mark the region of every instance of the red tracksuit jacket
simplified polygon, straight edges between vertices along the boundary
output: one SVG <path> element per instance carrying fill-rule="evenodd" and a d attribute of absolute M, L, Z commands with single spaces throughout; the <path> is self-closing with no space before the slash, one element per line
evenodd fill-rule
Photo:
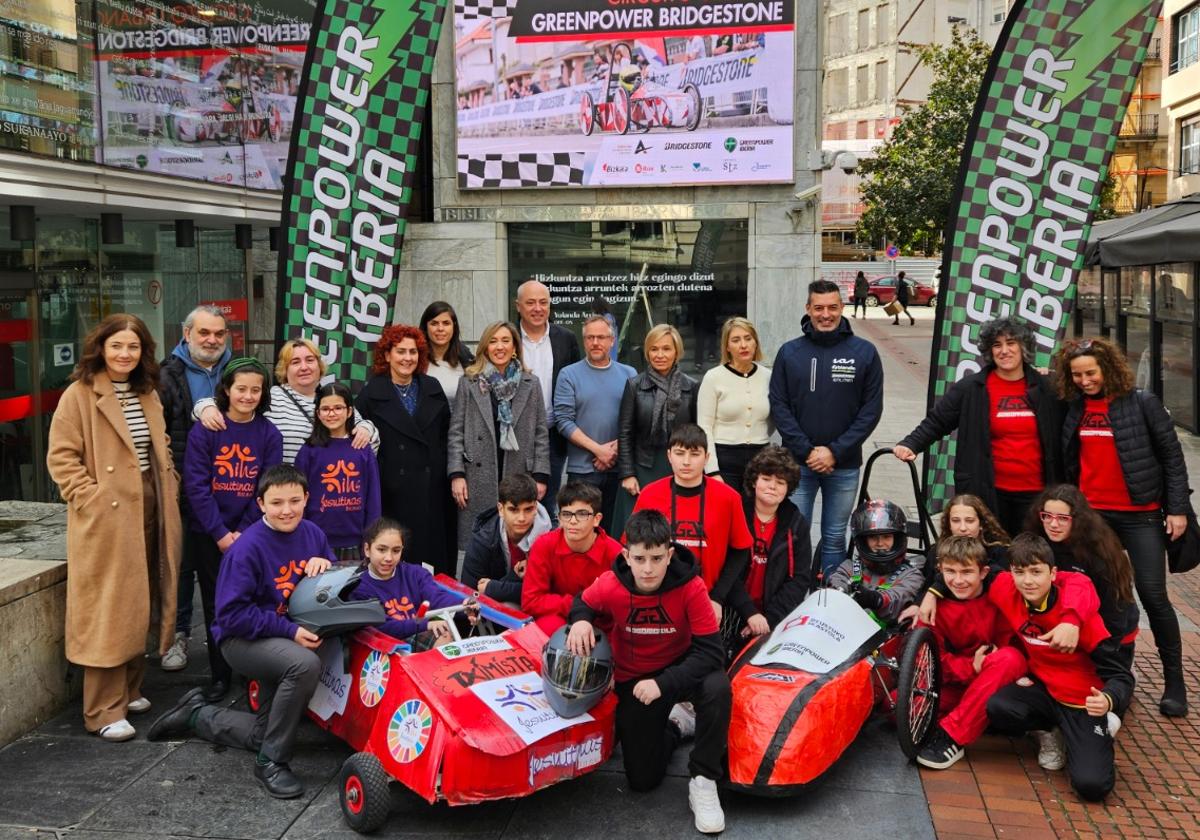
<path fill-rule="evenodd" d="M 930 628 L 937 639 L 943 679 L 951 683 L 968 684 L 977 676 L 974 666 L 975 651 L 982 645 L 991 645 L 997 648 L 1007 645 L 1012 640 L 1013 632 L 1003 614 L 988 598 L 984 591 L 976 598 L 960 600 L 948 595 L 938 601 L 936 623 Z"/>

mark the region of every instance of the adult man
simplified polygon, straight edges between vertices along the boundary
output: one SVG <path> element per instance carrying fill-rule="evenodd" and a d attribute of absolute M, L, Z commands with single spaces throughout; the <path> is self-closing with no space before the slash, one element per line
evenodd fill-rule
<path fill-rule="evenodd" d="M 584 481 L 600 488 L 603 500 L 601 510 L 605 521 L 611 521 L 618 483 L 616 467 L 620 405 L 626 381 L 637 375 L 632 367 L 612 360 L 610 353 L 615 337 L 612 326 L 605 316 L 597 314 L 587 317 L 583 327 L 585 358 L 564 368 L 554 391 L 554 419 L 559 432 L 568 440 L 567 472 L 569 481 Z"/>
<path fill-rule="evenodd" d="M 543 502 L 553 521 L 556 513 L 556 499 L 567 457 L 567 442 L 555 427 L 553 404 L 555 389 L 562 368 L 581 360 L 580 347 L 575 336 L 569 329 L 549 323 L 551 306 L 549 289 L 537 280 L 528 280 L 518 288 L 515 304 L 519 319 L 524 364 L 539 379 L 546 409 L 550 448 L 550 476 Z"/>
<path fill-rule="evenodd" d="M 160 375 L 161 397 L 176 471 L 181 475 L 188 436 L 194 421 L 193 408 L 196 401 L 212 397 L 232 352 L 226 347 L 228 331 L 221 309 L 212 305 L 199 305 L 189 313 L 182 324 L 183 337 L 168 358 L 162 362 Z M 174 642 L 162 659 L 161 665 L 164 670 L 177 671 L 186 667 L 192 615 L 195 541 L 185 539 L 178 584 L 176 632 Z M 189 512 L 186 501 L 181 495 L 180 502 L 185 534 Z"/>
<path fill-rule="evenodd" d="M 845 557 L 845 530 L 855 499 L 864 443 L 881 418 L 883 399 L 883 370 L 877 350 L 869 341 L 855 336 L 842 315 L 843 305 L 837 284 L 820 279 L 810 284 L 801 336 L 782 345 L 775 359 L 769 393 L 772 416 L 785 444 L 801 465 L 801 479 L 792 500 L 811 523 L 816 494 L 820 490 L 822 502 L 820 558 L 825 577 L 829 576 Z"/>

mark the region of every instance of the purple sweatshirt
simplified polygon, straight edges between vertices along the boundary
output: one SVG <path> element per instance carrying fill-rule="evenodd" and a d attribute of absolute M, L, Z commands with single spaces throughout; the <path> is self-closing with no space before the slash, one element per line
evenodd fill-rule
<path fill-rule="evenodd" d="M 248 423 L 233 422 L 227 418 L 227 429 L 218 432 L 208 431 L 201 423 L 195 423 L 189 433 L 184 462 L 183 487 L 192 510 L 191 531 L 207 534 L 217 542 L 233 531 L 242 531 L 262 515 L 255 501 L 258 476 L 268 468 L 282 462 L 282 436 L 273 424 L 257 413 Z"/>
<path fill-rule="evenodd" d="M 379 599 L 390 619 L 378 629 L 394 638 L 403 639 L 427 629 L 427 620 L 413 618 L 424 600 L 428 600 L 430 610 L 461 604 L 464 598 L 441 588 L 425 568 L 416 563 L 400 562 L 391 578 L 386 580 L 375 578 L 367 568 L 351 595 L 354 600 Z"/>
<path fill-rule="evenodd" d="M 334 554 L 325 536 L 317 526 L 302 520 L 296 530 L 289 533 L 274 531 L 261 519 L 247 527 L 224 555 L 216 586 L 215 617 L 211 626 L 214 639 L 219 645 L 222 639 L 237 638 L 248 640 L 269 637 L 293 638 L 299 626 L 287 617 L 287 599 L 303 575 L 308 559 L 317 555 L 333 561 Z"/>
<path fill-rule="evenodd" d="M 354 449 L 349 438 L 338 438 L 322 448 L 305 443 L 298 452 L 294 464 L 308 478 L 309 498 L 304 517 L 322 528 L 334 548 L 360 547 L 365 530 L 381 515 L 380 485 L 377 461 L 372 448 Z"/>

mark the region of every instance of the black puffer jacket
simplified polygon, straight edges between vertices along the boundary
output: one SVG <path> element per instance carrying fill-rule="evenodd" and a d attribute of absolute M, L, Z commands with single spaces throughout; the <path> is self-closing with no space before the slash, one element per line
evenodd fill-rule
<path fill-rule="evenodd" d="M 655 387 L 647 373 L 643 372 L 626 383 L 620 406 L 618 444 L 618 474 L 621 479 L 636 475 L 635 465 L 648 468 L 653 465 L 657 447 L 650 440 L 655 392 Z M 674 413 L 672 428 L 685 423 L 695 423 L 697 415 L 696 407 L 698 388 L 696 380 L 684 374 L 681 382 L 679 406 L 667 408 Z"/>
<path fill-rule="evenodd" d="M 194 422 L 192 414 L 194 404 L 187 379 L 185 366 L 182 360 L 172 355 L 163 361 L 160 370 L 160 397 L 163 407 L 173 460 L 177 472 L 182 476 L 184 456 L 189 432 Z"/>
<path fill-rule="evenodd" d="M 1167 514 L 1182 515 L 1187 514 L 1189 489 L 1186 464 L 1173 422 L 1158 397 L 1151 393 L 1136 389 L 1128 394 L 1110 399 L 1108 409 L 1114 444 L 1131 501 L 1138 505 L 1159 501 Z M 1062 429 L 1061 443 L 1065 458 L 1067 480 L 1077 484 L 1080 474 L 1080 445 L 1078 432 L 1085 405 L 1085 398 L 1079 398 L 1070 403 Z"/>
<path fill-rule="evenodd" d="M 769 547 L 764 586 L 764 615 L 773 630 L 817 585 L 817 573 L 820 567 L 819 556 L 814 563 L 810 534 L 810 524 L 791 500 L 784 499 L 778 510 L 776 531 Z M 731 590 L 729 604 L 746 620 L 758 611 L 744 586 L 746 574 L 739 584 Z M 743 511 L 749 524 L 753 530 L 754 502 L 748 498 L 743 502 Z"/>
<path fill-rule="evenodd" d="M 977 494 L 993 512 L 997 509 L 990 429 L 990 402 L 986 382 L 992 368 L 986 368 L 955 383 L 933 407 L 923 421 L 899 443 L 920 454 L 936 441 L 957 430 L 958 435 L 954 461 L 955 492 Z M 1053 391 L 1051 383 L 1033 367 L 1025 366 L 1026 397 L 1035 415 L 1042 455 L 1042 470 L 1045 487 L 1062 482 L 1064 474 L 1060 437 L 1064 407 Z"/>

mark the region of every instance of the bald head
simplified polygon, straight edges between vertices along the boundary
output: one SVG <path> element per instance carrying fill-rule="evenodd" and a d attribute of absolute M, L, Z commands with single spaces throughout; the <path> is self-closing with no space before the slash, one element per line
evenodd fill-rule
<path fill-rule="evenodd" d="M 541 282 L 534 280 L 528 280 L 518 287 L 516 299 L 516 307 L 521 323 L 521 327 L 529 334 L 534 337 L 540 336 L 545 329 L 550 315 L 550 293 L 548 288 Z"/>

